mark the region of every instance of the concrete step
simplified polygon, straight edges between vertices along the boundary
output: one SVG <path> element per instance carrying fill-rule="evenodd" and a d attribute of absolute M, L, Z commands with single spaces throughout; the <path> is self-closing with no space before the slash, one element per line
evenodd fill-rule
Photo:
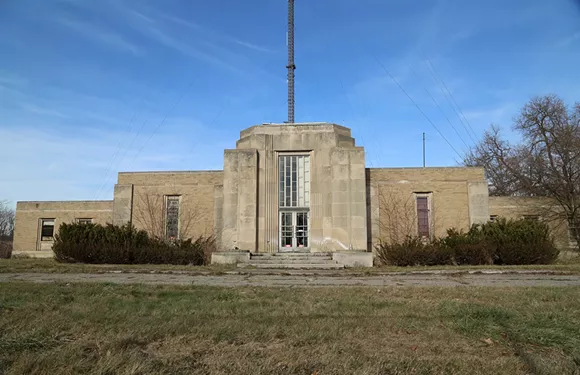
<path fill-rule="evenodd" d="M 278 264 L 282 263 L 287 264 L 334 264 L 337 262 L 332 261 L 331 257 L 319 257 L 315 258 L 303 258 L 291 259 L 293 258 L 288 259 L 268 258 L 260 259 L 262 258 L 251 258 L 250 262 L 257 264 Z"/>
<path fill-rule="evenodd" d="M 342 269 L 345 267 L 339 264 L 333 263 L 316 264 L 308 263 L 266 263 L 257 263 L 251 262 L 249 263 L 239 263 L 237 268 L 251 267 L 263 269 Z"/>
<path fill-rule="evenodd" d="M 331 259 L 333 254 L 329 253 L 258 253 L 256 254 L 251 254 L 251 259 L 271 259 L 269 258 L 276 259 L 322 259 L 320 258 Z"/>

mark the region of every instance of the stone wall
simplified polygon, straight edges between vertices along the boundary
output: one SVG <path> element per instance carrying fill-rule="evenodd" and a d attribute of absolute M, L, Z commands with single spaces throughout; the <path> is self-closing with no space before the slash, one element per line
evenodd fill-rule
<path fill-rule="evenodd" d="M 501 217 L 512 219 L 520 219 L 529 216 L 538 216 L 538 219 L 547 223 L 552 231 L 556 245 L 561 249 L 570 249 L 574 248 L 573 242 L 570 237 L 567 222 L 564 215 L 562 214 L 563 210 L 552 199 L 541 197 L 507 197 L 489 196 L 489 210 L 490 216 Z"/>
<path fill-rule="evenodd" d="M 484 170 L 479 168 L 447 167 L 445 168 L 367 168 L 367 192 L 368 196 L 367 209 L 369 233 L 368 247 L 373 248 L 378 244 L 379 240 L 401 240 L 408 235 L 417 235 L 416 195 L 427 196 L 429 200 L 431 232 L 433 236 L 443 236 L 448 228 L 468 229 L 471 224 L 487 220 L 487 184 L 484 177 Z"/>
<path fill-rule="evenodd" d="M 164 235 L 164 221 L 165 197 L 175 195 L 180 197 L 180 235 L 184 238 L 215 235 L 216 210 L 216 190 L 220 189 L 223 182 L 223 171 L 185 171 L 181 172 L 120 172 L 115 190 L 115 215 L 118 225 L 131 220 L 138 229 L 143 229 L 155 235 Z M 129 204 L 131 205 L 130 214 L 126 211 Z"/>
<path fill-rule="evenodd" d="M 92 219 L 93 223 L 105 224 L 112 222 L 113 201 L 46 201 L 42 202 L 30 201 L 25 201 L 21 202 L 17 202 L 14 238 L 14 254 L 38 251 L 51 251 L 53 241 L 40 241 L 40 227 L 41 219 L 55 219 L 55 232 L 56 234 L 61 223 L 73 223 L 77 219 Z"/>
<path fill-rule="evenodd" d="M 366 212 L 365 163 L 364 148 L 356 147 L 350 129 L 335 124 L 323 123 L 307 123 L 303 124 L 267 124 L 251 127 L 241 132 L 235 150 L 227 150 L 224 159 L 224 228 L 224 243 L 228 244 L 227 250 L 236 247 L 243 250 L 263 252 L 275 252 L 279 251 L 278 212 L 278 176 L 277 169 L 279 156 L 293 154 L 308 155 L 310 159 L 310 251 L 367 250 Z M 245 158 L 244 175 L 257 176 L 257 186 L 251 189 L 248 182 L 239 178 L 238 161 L 241 155 L 253 154 L 252 159 Z M 235 222 L 231 218 L 244 211 L 245 217 Z M 243 198 L 243 202 L 234 200 Z"/>

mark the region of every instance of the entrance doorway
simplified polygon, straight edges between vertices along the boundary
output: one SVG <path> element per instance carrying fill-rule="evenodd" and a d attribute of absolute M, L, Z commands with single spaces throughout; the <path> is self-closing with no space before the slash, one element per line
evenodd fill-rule
<path fill-rule="evenodd" d="M 310 186 L 310 159 L 309 155 L 292 154 L 281 154 L 279 158 L 278 170 L 279 176 L 279 251 L 308 251 L 310 247 L 309 228 Z"/>
<path fill-rule="evenodd" d="M 309 248 L 309 212 L 305 211 L 280 211 L 280 251 L 307 251 Z"/>

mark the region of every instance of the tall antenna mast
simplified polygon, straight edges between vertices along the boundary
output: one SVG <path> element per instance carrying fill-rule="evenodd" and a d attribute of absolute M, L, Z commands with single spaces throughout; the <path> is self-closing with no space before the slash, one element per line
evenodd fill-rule
<path fill-rule="evenodd" d="M 288 0 L 288 38 L 287 42 L 288 46 L 288 63 L 287 67 L 288 71 L 288 123 L 295 123 L 295 72 L 296 66 L 294 62 L 294 0 Z"/>

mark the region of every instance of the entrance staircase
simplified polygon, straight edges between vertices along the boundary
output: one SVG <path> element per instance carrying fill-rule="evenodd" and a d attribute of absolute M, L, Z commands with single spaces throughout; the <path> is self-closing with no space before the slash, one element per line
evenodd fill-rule
<path fill-rule="evenodd" d="M 249 263 L 238 263 L 238 267 L 250 267 L 266 269 L 343 269 L 344 265 L 340 264 L 332 260 L 332 253 L 314 253 L 292 252 L 286 253 L 261 253 L 251 254 Z"/>

